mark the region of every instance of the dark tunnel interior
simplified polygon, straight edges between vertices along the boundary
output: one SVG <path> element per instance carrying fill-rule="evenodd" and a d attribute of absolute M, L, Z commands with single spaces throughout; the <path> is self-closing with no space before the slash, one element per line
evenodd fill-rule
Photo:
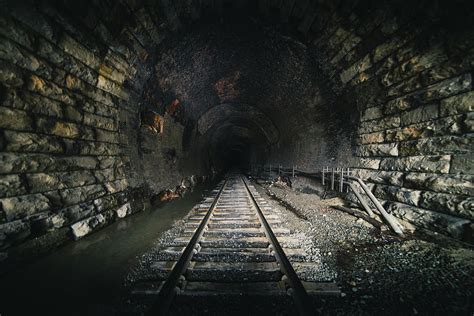
<path fill-rule="evenodd" d="M 201 18 L 198 25 L 190 24 L 189 29 L 161 47 L 153 73 L 143 92 L 152 98 L 151 102 L 141 105 L 162 114 L 173 100 L 184 100 L 179 103 L 181 109 L 175 113 L 177 120 L 184 123 L 191 132 L 183 136 L 183 144 L 195 143 L 190 137 L 197 134 L 203 136 L 202 149 L 211 168 L 222 170 L 237 166 L 246 166 L 269 159 L 271 147 L 277 144 L 285 145 L 293 142 L 295 138 L 303 138 L 308 130 L 312 128 L 319 138 L 327 139 L 331 137 L 330 133 L 338 133 L 341 139 L 348 138 L 353 129 L 354 119 L 357 115 L 355 109 L 341 102 L 334 102 L 321 70 L 316 61 L 316 54 L 294 39 L 277 32 L 275 28 L 248 15 L 250 3 L 241 8 L 224 10 L 219 24 L 215 12 Z M 160 108 L 156 108 L 155 99 L 163 100 Z M 326 124 L 326 120 L 333 120 L 338 123 Z"/>
<path fill-rule="evenodd" d="M 386 313 L 396 315 L 474 315 L 474 145 L 474 12 L 470 1 L 333 0 L 0 0 L 0 316 L 41 314 L 50 315 L 268 315 L 369 315 Z"/>

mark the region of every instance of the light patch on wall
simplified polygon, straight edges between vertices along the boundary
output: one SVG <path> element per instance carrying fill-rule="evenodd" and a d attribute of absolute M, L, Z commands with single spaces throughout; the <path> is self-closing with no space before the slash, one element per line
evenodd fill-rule
<path fill-rule="evenodd" d="M 176 120 L 178 121 L 182 121 L 183 119 L 184 114 L 183 112 L 182 105 L 178 99 L 174 99 L 166 109 L 166 113 L 167 113 Z"/>
<path fill-rule="evenodd" d="M 155 133 L 162 134 L 164 130 L 164 117 L 152 111 L 144 111 L 146 112 L 142 112 L 141 119 L 141 126 L 142 126 L 150 130 Z"/>

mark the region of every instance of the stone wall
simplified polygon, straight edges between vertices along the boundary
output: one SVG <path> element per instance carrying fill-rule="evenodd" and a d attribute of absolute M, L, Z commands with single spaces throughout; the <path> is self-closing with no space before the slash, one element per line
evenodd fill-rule
<path fill-rule="evenodd" d="M 474 41 L 471 12 L 463 7 L 422 1 L 418 5 L 364 1 L 258 1 L 258 7 L 251 1 L 222 2 L 178 1 L 64 1 L 3 1 L 0 20 L 0 259 L 25 257 L 34 252 L 41 253 L 72 239 L 78 239 L 116 220 L 141 209 L 143 197 L 177 185 L 192 174 L 205 172 L 206 152 L 211 144 L 196 132 L 195 121 L 211 107 L 233 101 L 254 106 L 270 117 L 282 137 L 268 152 L 269 159 L 316 168 L 323 165 L 350 164 L 366 179 L 391 212 L 418 225 L 462 238 L 468 233 L 473 217 L 472 124 Z M 194 23 L 205 10 L 217 14 L 211 23 L 221 23 L 237 11 L 253 23 L 248 32 L 257 43 L 243 39 L 246 46 L 233 47 L 234 37 L 208 38 L 210 45 L 175 43 L 197 29 Z M 140 125 L 142 111 L 156 111 L 165 121 L 163 133 L 153 133 Z M 149 96 L 160 86 L 163 93 L 158 99 Z M 235 71 L 234 65 L 243 65 L 249 75 Z M 190 51 L 185 54 L 167 48 L 182 47 Z M 207 52 L 216 52 L 217 59 L 207 59 Z M 197 32 L 195 39 L 207 37 Z M 173 51 L 183 59 L 173 59 Z M 233 54 L 238 49 L 246 54 Z M 235 40 L 243 40 L 237 32 Z"/>
<path fill-rule="evenodd" d="M 333 91 L 359 111 L 358 126 L 353 136 L 354 142 L 353 151 L 359 162 L 353 165 L 358 175 L 369 182 L 375 195 L 385 201 L 386 208 L 393 214 L 417 225 L 460 238 L 472 239 L 472 221 L 474 217 L 473 124 L 474 93 L 472 79 L 474 60 L 474 34 L 471 20 L 463 12 L 462 7 L 435 5 L 425 6 L 423 2 L 415 6 L 403 4 L 370 6 L 363 2 L 346 4 L 346 10 L 327 8 L 326 14 L 321 13 L 309 33 L 313 35 L 313 47 L 321 53 L 320 64 L 331 81 Z"/>
<path fill-rule="evenodd" d="M 0 261 L 5 262 L 27 259 L 46 252 L 72 239 L 78 239 L 111 223 L 143 208 L 142 198 L 144 193 L 151 194 L 179 185 L 186 174 L 179 172 L 177 166 L 161 163 L 162 157 L 155 148 L 147 155 L 145 147 L 164 147 L 180 156 L 183 127 L 170 119 L 163 135 L 148 135 L 140 126 L 140 104 L 141 92 L 149 73 L 148 54 L 158 45 L 165 35 L 158 32 L 158 26 L 152 21 L 161 21 L 154 10 L 135 8 L 133 3 L 115 3 L 108 7 L 104 2 L 91 9 L 91 4 L 69 3 L 52 5 L 45 2 L 34 4 L 20 4 L 10 1 L 4 4 L 0 18 Z M 127 20 L 127 25 L 118 25 L 112 14 Z"/>

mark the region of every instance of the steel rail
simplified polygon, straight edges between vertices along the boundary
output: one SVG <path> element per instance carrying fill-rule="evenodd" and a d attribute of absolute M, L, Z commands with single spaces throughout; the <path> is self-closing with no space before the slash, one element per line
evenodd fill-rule
<path fill-rule="evenodd" d="M 280 268 L 287 278 L 290 286 L 292 290 L 291 294 L 298 309 L 300 315 L 308 316 L 316 314 L 311 301 L 305 289 L 287 257 L 277 239 L 266 219 L 261 209 L 243 177 L 241 179 L 244 184 L 249 196 L 251 199 L 254 205 L 261 223 L 264 228 L 264 231 L 272 246 L 274 251 L 274 254 L 279 263 Z"/>
<path fill-rule="evenodd" d="M 188 267 L 193 255 L 194 255 L 196 246 L 201 238 L 212 214 L 224 189 L 227 185 L 228 179 L 226 178 L 223 184 L 210 207 L 208 209 L 205 216 L 193 235 L 165 282 L 158 295 L 157 299 L 150 309 L 145 315 L 167 315 L 168 311 L 177 292 L 176 288 L 180 278 L 185 272 Z"/>

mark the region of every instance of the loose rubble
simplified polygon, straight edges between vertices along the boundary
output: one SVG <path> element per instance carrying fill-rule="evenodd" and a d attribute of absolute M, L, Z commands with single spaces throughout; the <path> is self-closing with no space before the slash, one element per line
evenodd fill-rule
<path fill-rule="evenodd" d="M 268 196 L 274 209 L 279 209 L 291 229 L 305 231 L 306 242 L 321 252 L 321 269 L 326 273 L 334 275 L 342 291 L 340 299 L 335 306 L 327 304 L 322 307 L 341 314 L 370 314 L 384 312 L 396 314 L 472 314 L 473 309 L 474 269 L 474 252 L 471 246 L 449 238 L 438 235 L 425 235 L 430 232 L 419 232 L 402 239 L 387 231 L 383 231 L 367 222 L 333 208 L 329 205 L 343 202 L 335 198 L 323 200 L 316 194 L 319 188 L 307 184 L 304 180 L 293 179 L 293 188 L 268 181 L 260 181 L 256 187 L 263 197 Z"/>

